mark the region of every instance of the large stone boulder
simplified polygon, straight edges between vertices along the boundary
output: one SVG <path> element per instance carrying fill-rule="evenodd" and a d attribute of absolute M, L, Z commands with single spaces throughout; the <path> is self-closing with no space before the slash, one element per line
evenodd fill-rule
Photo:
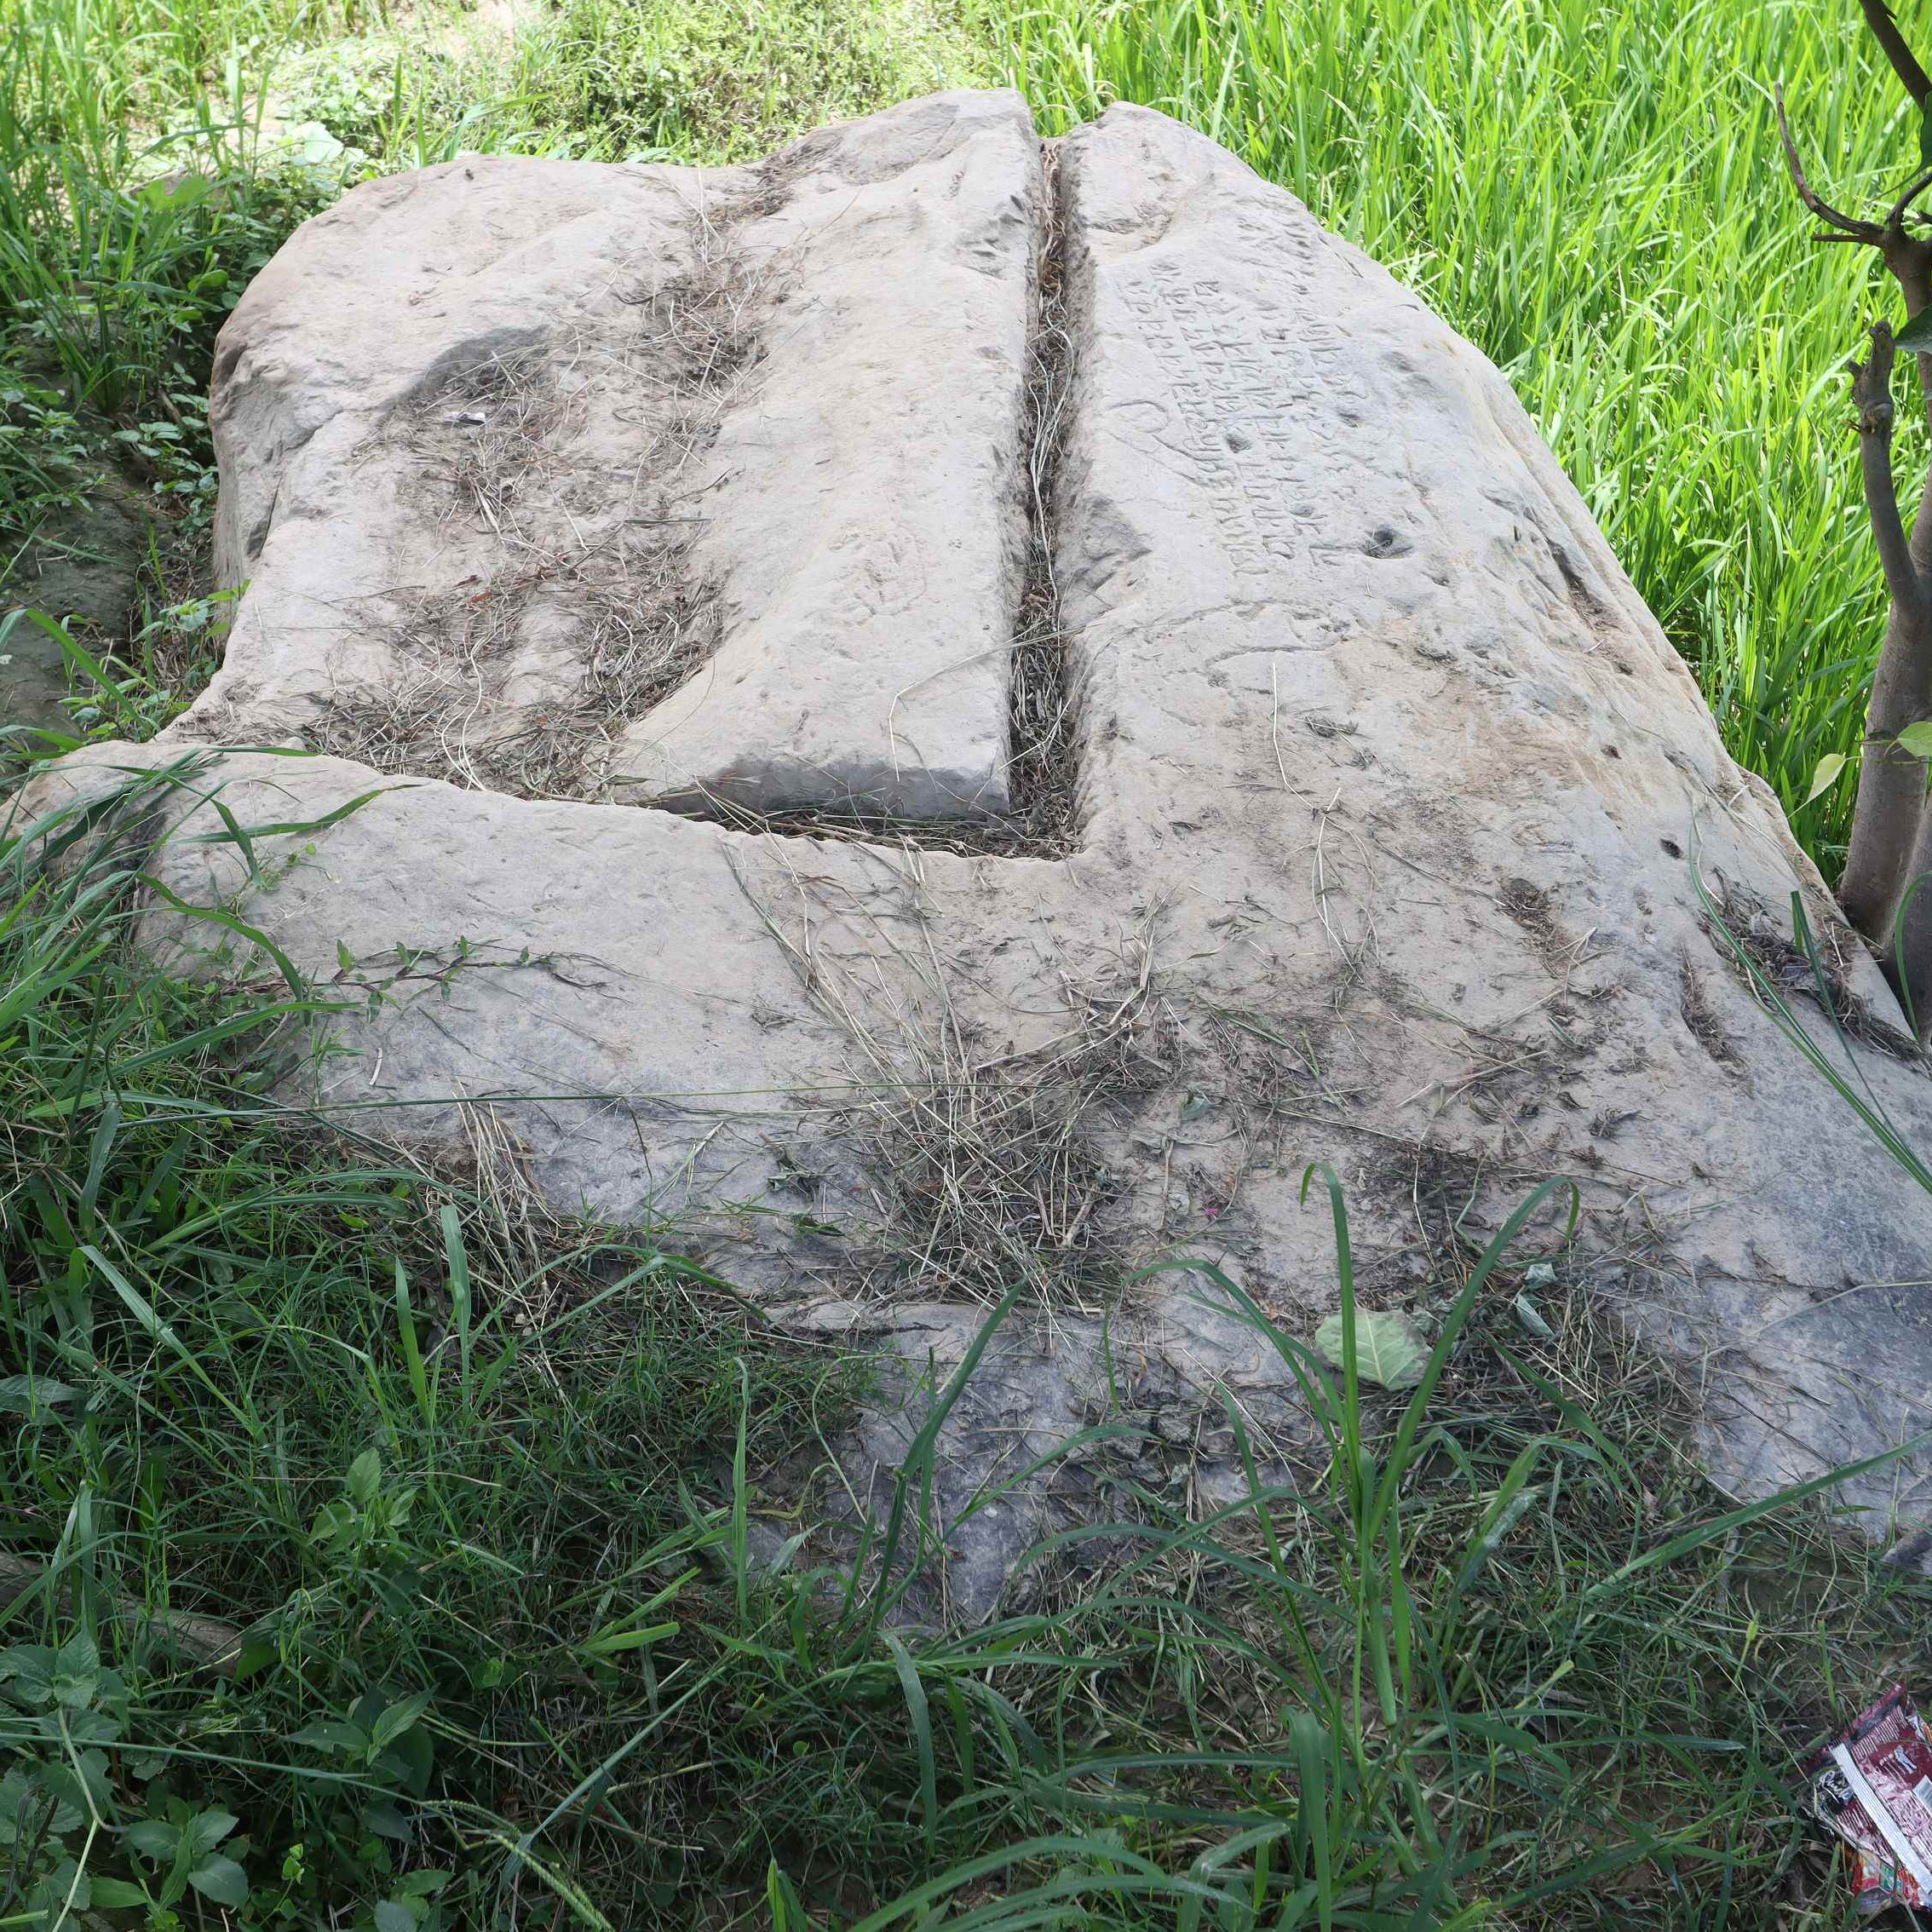
<path fill-rule="evenodd" d="M 1429 1314 L 1448 1297 L 1463 1244 L 1550 1175 L 1583 1191 L 1578 1268 L 1631 1325 L 1693 1370 L 1713 1473 L 1747 1493 L 1899 1442 L 1924 1421 L 1932 1210 L 1780 1033 L 1711 918 L 1714 906 L 1902 1133 L 1932 1151 L 1932 1091 L 1891 998 L 1759 782 L 1728 758 L 1693 683 L 1499 373 L 1386 273 L 1204 137 L 1134 107 L 1044 144 L 1015 95 L 947 95 L 814 135 L 759 166 L 722 171 L 474 158 L 365 186 L 302 228 L 258 279 L 223 331 L 216 375 L 222 570 L 245 589 L 220 676 L 164 741 L 67 761 L 43 792 L 212 746 L 201 784 L 245 825 L 331 824 L 233 843 L 173 841 L 159 860 L 176 894 L 231 896 L 303 971 L 348 995 L 320 1095 L 417 1141 L 450 1142 L 487 1110 L 557 1204 L 667 1228 L 802 1325 L 877 1331 L 944 1366 L 1007 1283 L 1027 1291 L 952 1435 L 954 1494 L 1090 1419 L 1124 1388 L 1187 1458 L 1225 1452 L 1224 1386 L 1266 1432 L 1297 1427 L 1285 1371 L 1252 1331 L 1198 1305 L 1187 1274 L 1128 1273 L 1170 1254 L 1212 1258 L 1291 1329 L 1312 1327 L 1337 1294 L 1328 1214 L 1300 1200 L 1304 1163 L 1329 1161 L 1348 1186 L 1364 1299 Z M 955 1587 L 980 1605 L 1049 1498 L 983 1517 Z M 1789 968 L 1793 892 L 1822 939 L 1848 1047 Z M 1912 1461 L 1851 1487 L 1878 1532 L 1923 1512 L 1923 1469 Z M 209 929 L 155 914 L 152 943 L 206 946 Z"/>

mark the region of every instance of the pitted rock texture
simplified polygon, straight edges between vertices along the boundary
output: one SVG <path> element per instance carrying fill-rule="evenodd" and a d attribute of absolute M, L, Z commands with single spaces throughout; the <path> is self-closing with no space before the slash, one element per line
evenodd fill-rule
<path fill-rule="evenodd" d="M 1170 1273 L 1119 1285 L 1130 1266 L 1174 1253 L 1214 1259 L 1291 1328 L 1313 1326 L 1337 1292 L 1328 1215 L 1300 1204 L 1303 1164 L 1325 1159 L 1348 1186 L 1364 1300 L 1428 1310 L 1446 1300 L 1451 1221 L 1480 1232 L 1550 1175 L 1581 1187 L 1580 1266 L 1633 1325 L 1695 1371 L 1713 1472 L 1745 1494 L 1899 1443 L 1927 1421 L 1929 1207 L 1780 1034 L 1709 921 L 1720 904 L 1776 973 L 1795 891 L 1836 964 L 1858 1078 L 1921 1148 L 1932 1147 L 1932 1096 L 1887 988 L 1839 920 L 1766 788 L 1728 760 L 1693 684 L 1498 372 L 1384 273 L 1210 141 L 1127 106 L 1044 149 L 1016 96 L 946 95 L 815 135 L 760 168 L 729 172 L 478 160 L 364 187 L 296 235 L 236 310 L 216 369 L 224 568 L 248 586 L 220 679 L 167 740 L 78 755 L 42 781 L 44 796 L 210 745 L 198 785 L 248 825 L 290 825 L 377 795 L 319 832 L 261 832 L 255 883 L 233 844 L 172 841 L 156 861 L 176 894 L 230 895 L 307 973 L 382 999 L 338 1025 L 323 1097 L 398 1104 L 394 1131 L 431 1141 L 491 1105 L 553 1199 L 626 1219 L 670 1218 L 725 1271 L 820 1328 L 880 1331 L 943 1372 L 1003 1281 L 1031 1290 L 952 1431 L 944 1505 L 1094 1417 L 1124 1362 L 1161 1440 L 1212 1461 L 1223 1388 L 1286 1456 L 1297 1408 L 1271 1348 Z M 1059 1476 L 978 1521 L 953 1593 L 983 1608 L 1018 1547 L 1086 1493 Z M 1909 1460 L 1849 1487 L 1876 1532 L 1929 1515 L 1925 1465 Z M 1058 800 L 1055 838 L 1015 811 L 1019 770 Z M 152 944 L 205 948 L 208 931 L 155 912 Z"/>

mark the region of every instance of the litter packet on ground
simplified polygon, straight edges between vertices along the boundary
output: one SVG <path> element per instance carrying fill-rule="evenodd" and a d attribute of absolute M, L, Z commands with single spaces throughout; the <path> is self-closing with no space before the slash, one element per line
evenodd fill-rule
<path fill-rule="evenodd" d="M 1815 1757 L 1808 1766 L 1815 1815 L 1854 1849 L 1854 1882 L 1861 1913 L 1872 1917 L 1897 1904 L 1916 1908 L 1932 1900 L 1932 1734 L 1903 1685 L 1895 1687 Z"/>

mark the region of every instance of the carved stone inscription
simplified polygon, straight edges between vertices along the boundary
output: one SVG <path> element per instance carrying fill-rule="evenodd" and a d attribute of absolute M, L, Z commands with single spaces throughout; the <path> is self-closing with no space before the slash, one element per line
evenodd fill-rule
<path fill-rule="evenodd" d="M 1122 296 L 1170 380 L 1171 413 L 1154 436 L 1203 480 L 1213 501 L 1226 555 L 1243 589 L 1257 595 L 1279 589 L 1284 572 L 1311 570 L 1327 550 L 1319 494 L 1323 471 L 1339 471 L 1341 454 L 1323 433 L 1316 398 L 1367 414 L 1368 394 L 1345 355 L 1346 341 L 1335 325 L 1304 314 L 1291 324 L 1258 323 L 1253 302 L 1217 277 L 1203 277 L 1169 257 L 1122 288 Z M 1279 279 L 1295 284 L 1292 262 L 1284 264 Z"/>

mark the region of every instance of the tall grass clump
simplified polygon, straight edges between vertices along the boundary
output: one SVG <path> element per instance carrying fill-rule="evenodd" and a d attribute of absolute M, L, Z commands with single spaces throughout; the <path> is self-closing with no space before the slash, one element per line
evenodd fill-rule
<path fill-rule="evenodd" d="M 105 487 L 148 496 L 158 529 L 197 538 L 212 512 L 212 457 L 206 422 L 207 368 L 216 331 L 250 279 L 299 221 L 324 204 L 325 185 L 299 172 L 264 178 L 253 167 L 249 88 L 235 52 L 205 72 L 201 44 L 181 45 L 193 9 L 175 19 L 158 9 L 106 7 L 94 0 L 18 0 L 0 41 L 0 608 L 16 601 L 9 579 L 28 578 L 27 547 L 37 536 L 89 548 L 74 515 Z"/>
<path fill-rule="evenodd" d="M 446 160 L 458 147 L 515 146 L 532 140 L 500 92 L 506 54 L 493 43 L 411 51 L 382 7 L 282 0 L 16 0 L 0 39 L 0 621 L 12 606 L 71 589 L 102 618 L 89 643 L 142 688 L 149 730 L 179 710 L 214 668 L 225 620 L 210 581 L 209 536 L 216 486 L 207 411 L 215 335 L 252 278 L 301 221 L 378 169 Z M 441 30 L 434 6 L 410 14 L 417 27 Z M 388 46 L 338 36 L 382 29 Z M 325 115 L 368 150 L 331 133 Z"/>
<path fill-rule="evenodd" d="M 986 83 L 993 60 L 938 9 L 917 0 L 773 0 L 750 9 L 722 0 L 564 0 L 524 42 L 517 66 L 517 94 L 535 123 L 591 157 L 671 158 L 715 164 L 759 158 L 779 143 L 828 121 L 855 117 L 940 88 Z"/>
<path fill-rule="evenodd" d="M 156 35 L 131 34 L 124 12 L 89 0 L 20 0 L 0 49 L 0 296 L 4 296 L 4 348 L 14 365 L 58 387 L 68 410 L 123 419 L 198 382 L 215 327 L 301 210 L 256 205 L 248 152 L 250 101 L 239 64 L 173 70 Z"/>
<path fill-rule="evenodd" d="M 373 1144 L 329 1140 L 270 1097 L 325 1014 L 273 948 L 255 955 L 280 992 L 168 979 L 129 945 L 153 821 L 214 784 L 187 758 L 29 823 L 15 812 L 0 842 L 0 1116 L 9 1123 L 0 1172 L 0 1402 L 10 1417 L 0 1469 L 0 1745 L 27 1753 L 0 1832 L 0 1919 L 26 1908 L 71 1866 L 111 1902 L 133 1886 L 158 1899 L 174 1866 L 151 1851 L 177 1825 L 220 1866 L 193 1895 L 245 1912 L 244 1923 L 390 1923 L 379 1907 L 415 1900 L 437 1924 L 493 1923 L 494 1899 L 603 1897 L 612 1923 L 638 1924 L 678 1892 L 685 1858 L 764 1866 L 785 1829 L 838 1835 L 850 1807 L 822 1782 L 826 1757 L 892 1755 L 861 1726 L 773 1762 L 769 1782 L 802 1787 L 779 1825 L 716 1797 L 705 1762 L 720 1681 L 743 1672 L 716 1622 L 747 1601 L 716 1579 L 733 1544 L 729 1492 L 837 1416 L 851 1378 L 836 1362 L 749 1346 L 740 1304 L 644 1243 L 546 1217 L 505 1165 L 434 1176 Z M 663 1745 L 632 1777 L 539 1823 L 618 1740 L 642 1728 Z M 750 1709 L 734 1762 L 767 1762 L 766 1718 Z M 214 1615 L 243 1630 L 232 1647 L 178 1642 Z M 210 933 L 246 954 L 257 935 L 215 907 Z M 77 1774 L 55 1715 L 100 1755 Z"/>
<path fill-rule="evenodd" d="M 1649 604 L 1697 672 L 1734 756 L 1774 785 L 1803 841 L 1835 876 L 1849 826 L 1850 783 L 1805 802 L 1821 756 L 1857 754 L 1885 606 L 1860 502 L 1843 365 L 1889 296 L 1859 251 L 1816 245 L 1784 170 L 1769 90 L 1781 79 L 1817 170 L 1851 205 L 1898 192 L 1900 158 L 1918 152 L 1913 112 L 1859 38 L 1851 7 L 1637 0 L 1611 7 L 1573 0 L 1044 0 L 992 9 L 1010 75 L 1056 129 L 1091 117 L 1116 98 L 1156 106 L 1203 129 L 1386 264 L 1503 367 L 1568 469 Z M 1902 468 L 1922 470 L 1924 428 L 1912 411 Z"/>
<path fill-rule="evenodd" d="M 1841 1903 L 1826 1863 L 1808 1852 L 1797 1756 L 1851 1700 L 1922 1652 L 1926 1593 L 1834 1536 L 1828 1482 L 1742 1509 L 1709 1492 L 1677 1448 L 1681 1410 L 1668 1385 L 1564 1291 L 1565 1234 L 1533 1196 L 1487 1244 L 1440 1256 L 1424 1377 L 1406 1398 L 1374 1389 L 1351 1347 L 1331 1370 L 1211 1268 L 1184 1263 L 1168 1279 L 1260 1327 L 1313 1418 L 1312 1444 L 1283 1463 L 1229 1405 L 1223 1426 L 1245 1478 L 1219 1500 L 1147 1474 L 1144 1423 L 1122 1406 L 1074 1445 L 1112 1504 L 1035 1551 L 1010 1614 L 943 1631 L 911 1622 L 908 1554 L 935 1547 L 923 1510 L 948 1406 L 982 1366 L 976 1350 L 929 1403 L 886 1521 L 858 1548 L 824 1530 L 809 1478 L 871 1380 L 862 1363 L 786 1344 L 671 1244 L 554 1217 L 478 1115 L 461 1165 L 428 1170 L 342 1118 L 328 1130 L 277 1099 L 328 1008 L 232 908 L 203 908 L 210 969 L 192 983 L 162 975 L 130 943 L 157 829 L 219 775 L 192 755 L 0 834 L 0 1919 L 49 1928 L 81 1910 L 236 1927 L 652 1927 L 1141 1929 L 1759 1924 L 1794 1891 L 1829 1916 Z M 1345 1214 L 1333 1197 L 1344 1337 L 1359 1322 Z M 1535 1259 L 1544 1318 L 1514 1318 Z"/>

